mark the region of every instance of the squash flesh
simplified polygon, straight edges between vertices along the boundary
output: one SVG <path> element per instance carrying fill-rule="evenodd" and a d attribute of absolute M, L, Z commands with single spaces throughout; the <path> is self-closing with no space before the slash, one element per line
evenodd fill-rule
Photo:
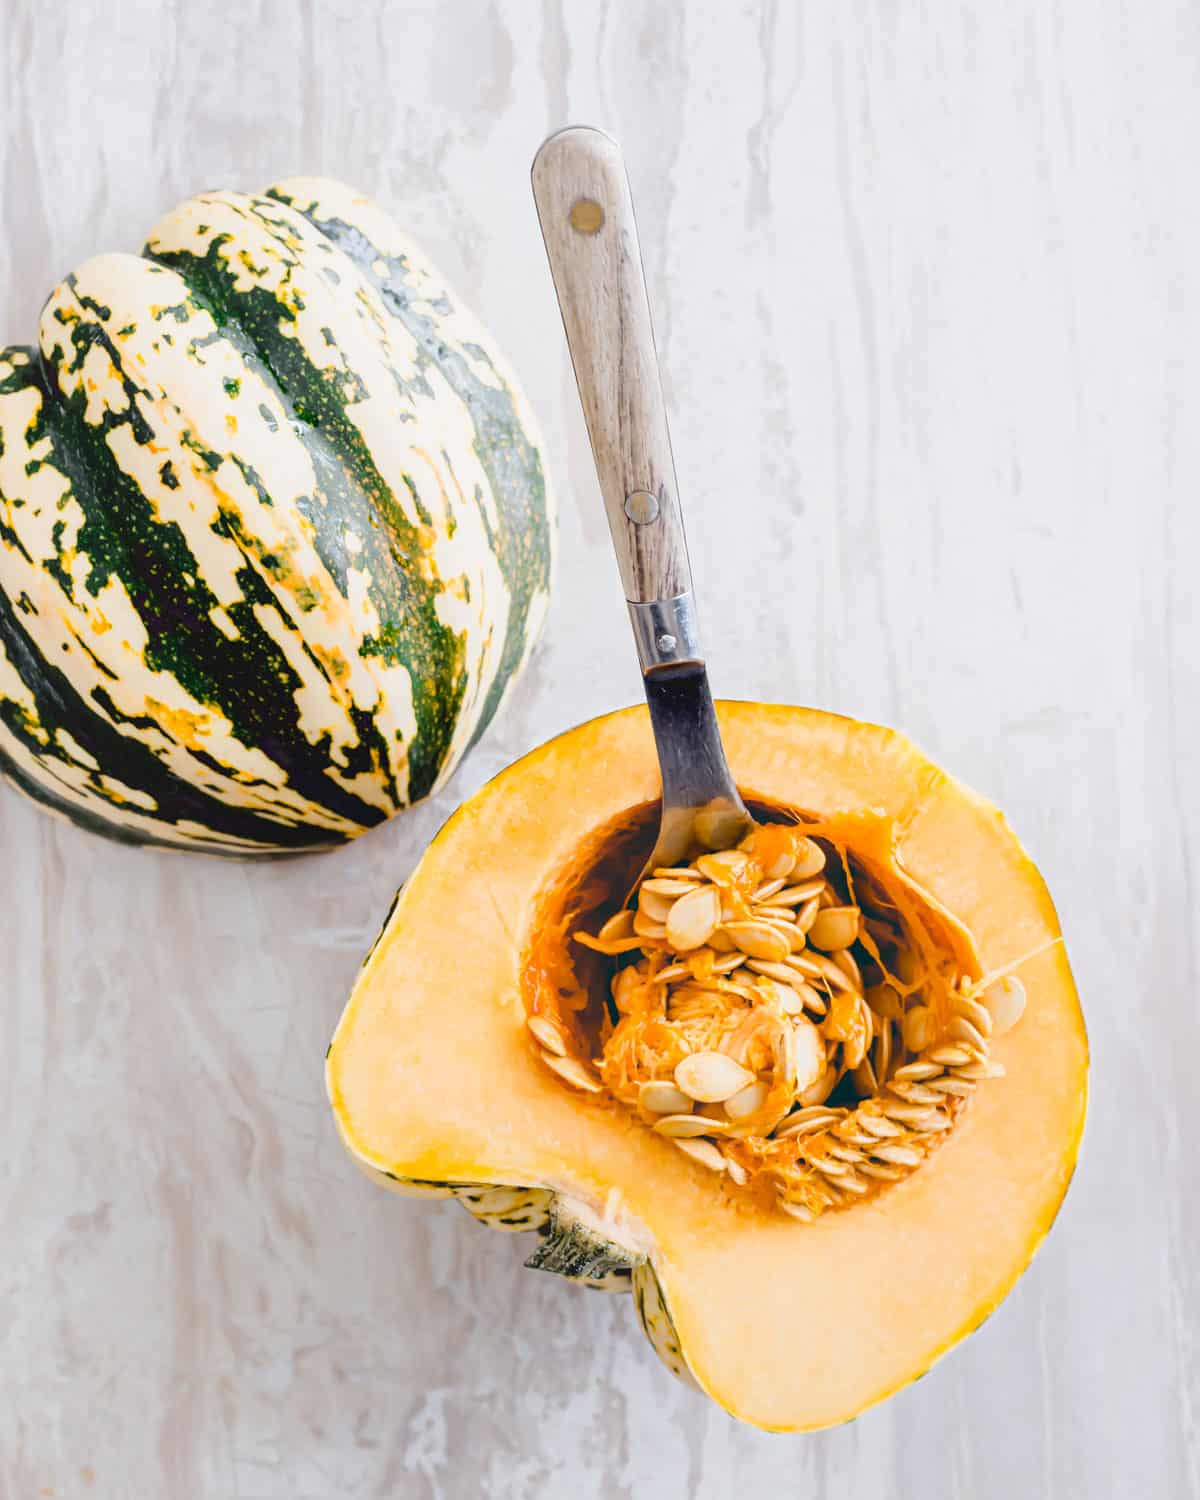
<path fill-rule="evenodd" d="M 843 1421 L 918 1375 L 998 1304 L 1046 1232 L 1068 1183 L 1082 1127 L 1086 1090 L 1086 1037 L 1061 944 L 1032 958 L 1020 971 L 1031 998 L 1023 1023 L 994 1045 L 1009 1076 L 980 1087 L 950 1141 L 913 1176 L 868 1202 L 805 1226 L 740 1200 L 613 1104 L 571 1092 L 541 1065 L 525 1035 L 521 969 L 541 894 L 576 859 L 592 831 L 657 794 L 657 771 L 645 712 L 628 711 L 582 726 L 511 767 L 454 816 L 416 872 L 356 987 L 333 1044 L 329 1066 L 330 1094 L 343 1136 L 359 1159 L 404 1177 L 541 1185 L 602 1205 L 616 1191 L 627 1242 L 649 1251 L 689 1366 L 701 1387 L 735 1414 L 765 1427 L 793 1430 Z M 724 703 L 718 710 L 735 775 L 745 792 L 830 814 L 874 807 L 896 820 L 905 868 L 972 931 L 985 971 L 997 969 L 1059 935 L 1053 907 L 1040 879 L 1000 815 L 889 731 L 805 710 Z"/>

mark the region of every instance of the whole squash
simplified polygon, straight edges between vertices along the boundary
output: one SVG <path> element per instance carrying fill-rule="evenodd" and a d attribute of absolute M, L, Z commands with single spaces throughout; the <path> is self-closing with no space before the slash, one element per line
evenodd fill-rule
<path fill-rule="evenodd" d="M 834 836 L 844 868 L 886 875 L 899 900 L 884 922 L 920 907 L 990 994 L 1019 979 L 1027 1000 L 1021 1021 L 1008 1030 L 963 990 L 960 1004 L 989 1034 L 987 1067 L 970 1064 L 970 1043 L 930 1047 L 926 1063 L 893 1053 L 888 1113 L 858 1114 L 874 1131 L 829 1136 L 821 1155 L 824 1212 L 794 1217 L 720 1167 L 731 1163 L 687 1138 L 671 1139 L 618 1103 L 592 1065 L 604 1034 L 603 1004 L 581 977 L 590 953 L 570 938 L 614 897 L 619 902 L 653 838 L 660 781 L 645 708 L 593 720 L 533 752 L 464 804 L 434 841 L 399 898 L 356 984 L 327 1054 L 327 1082 L 337 1125 L 354 1159 L 380 1185 L 401 1193 L 453 1196 L 490 1227 L 539 1232 L 529 1265 L 602 1290 L 632 1291 L 640 1323 L 664 1362 L 740 1418 L 771 1430 L 813 1429 L 845 1421 L 915 1378 L 994 1310 L 1029 1261 L 1053 1220 L 1071 1179 L 1085 1117 L 1088 1060 L 1085 1028 L 1052 903 L 1038 872 L 999 813 L 890 730 L 809 710 L 744 703 L 717 706 L 734 777 L 753 807 Z M 952 1012 L 951 1035 L 979 1040 L 977 1029 Z M 922 1009 L 918 993 L 902 1002 L 906 1023 Z M 793 1141 L 764 1144 L 782 1157 Z"/>
<path fill-rule="evenodd" d="M 547 606 L 554 518 L 535 427 L 519 388 L 489 338 L 395 223 L 368 199 L 333 181 L 295 179 L 256 195 L 214 191 L 186 201 L 152 231 L 143 256 L 105 254 L 88 261 L 55 288 L 41 316 L 38 345 L 0 350 L 0 770 L 38 802 L 86 827 L 132 842 L 246 855 L 320 848 L 349 839 L 438 788 L 492 719 L 528 656 Z"/>

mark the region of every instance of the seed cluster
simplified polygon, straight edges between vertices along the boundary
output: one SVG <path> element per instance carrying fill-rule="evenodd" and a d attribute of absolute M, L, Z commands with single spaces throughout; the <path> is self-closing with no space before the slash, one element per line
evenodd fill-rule
<path fill-rule="evenodd" d="M 656 869 L 638 887 L 636 908 L 617 911 L 594 935 L 576 930 L 575 941 L 624 962 L 613 974 L 599 1057 L 585 1061 L 574 1054 L 556 1018 L 536 1013 L 527 1022 L 547 1064 L 565 1082 L 588 1092 L 607 1091 L 688 1156 L 739 1185 L 768 1180 L 782 1210 L 805 1221 L 856 1201 L 917 1168 L 981 1081 L 1004 1072 L 990 1057 L 990 1038 L 1017 1022 L 1024 1007 L 1024 986 L 1012 976 L 985 983 L 961 974 L 945 950 L 917 965 L 897 910 L 862 881 L 856 894 L 845 852 L 792 826 L 762 825 L 733 850 L 702 854 L 686 866 Z"/>

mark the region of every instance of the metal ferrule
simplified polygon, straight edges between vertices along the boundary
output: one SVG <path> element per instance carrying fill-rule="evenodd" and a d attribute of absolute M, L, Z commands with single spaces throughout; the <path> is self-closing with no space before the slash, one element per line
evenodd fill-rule
<path fill-rule="evenodd" d="M 694 595 L 690 591 L 673 598 L 642 603 L 627 600 L 628 608 L 638 653 L 643 673 L 657 666 L 702 659 L 698 638 Z"/>

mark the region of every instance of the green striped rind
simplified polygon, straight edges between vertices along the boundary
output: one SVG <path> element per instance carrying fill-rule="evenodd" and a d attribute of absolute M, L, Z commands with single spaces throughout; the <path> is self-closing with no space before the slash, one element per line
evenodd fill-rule
<path fill-rule="evenodd" d="M 644 1333 L 660 1359 L 672 1373 L 692 1387 L 700 1389 L 688 1365 L 660 1283 L 652 1265 L 647 1259 L 633 1266 L 633 1291 L 636 1311 Z"/>
<path fill-rule="evenodd" d="M 542 1232 L 540 1243 L 524 1263 L 527 1268 L 547 1271 L 586 1286 L 616 1292 L 630 1291 L 634 1260 L 628 1248 L 614 1241 L 600 1230 L 593 1216 L 584 1216 L 576 1205 L 563 1198 L 555 1198 L 550 1207 L 549 1220 Z"/>
<path fill-rule="evenodd" d="M 453 1198 L 486 1227 L 508 1232 L 539 1231 L 548 1223 L 554 1194 L 548 1190 L 504 1185 L 437 1182 L 408 1178 L 378 1168 L 355 1156 L 355 1160 L 363 1172 L 380 1186 L 401 1196 L 420 1198 Z"/>
<path fill-rule="evenodd" d="M 132 582 L 133 596 L 111 564 L 115 554 L 127 559 L 145 517 L 138 492 L 114 479 L 112 491 L 99 495 L 88 469 L 85 427 L 67 404 L 48 398 L 40 363 L 30 350 L 0 354 L 0 760 L 16 784 L 45 805 L 83 824 L 137 842 L 145 841 L 249 853 L 308 847 L 324 841 L 322 831 L 296 816 L 295 799 L 264 775 L 235 802 L 226 797 L 215 755 L 201 753 L 195 766 L 181 744 L 205 707 L 185 697 L 173 673 L 146 669 L 156 644 L 141 622 L 135 599 L 149 612 L 147 597 L 198 588 L 175 573 L 169 557 L 170 531 L 152 527 L 166 544 Z M 323 818 L 346 836 L 352 819 L 325 811 Z M 362 805 L 353 798 L 347 810 L 358 813 Z"/>
<path fill-rule="evenodd" d="M 602 1221 L 578 1202 L 547 1189 L 496 1185 L 435 1182 L 408 1178 L 379 1169 L 352 1153 L 360 1169 L 380 1186 L 399 1195 L 418 1198 L 455 1198 L 487 1227 L 508 1232 L 538 1231 L 540 1241 L 525 1263 L 528 1268 L 549 1271 L 578 1286 L 614 1293 L 633 1293 L 635 1309 L 644 1333 L 664 1365 L 687 1384 L 697 1386 L 683 1353 L 669 1308 L 650 1258 L 621 1244 L 605 1231 Z"/>
<path fill-rule="evenodd" d="M 537 1231 L 546 1224 L 554 1197 L 548 1190 L 497 1185 L 478 1187 L 460 1185 L 452 1189 L 455 1199 L 478 1221 L 487 1227 L 507 1232 Z"/>
<path fill-rule="evenodd" d="M 316 179 L 291 179 L 267 191 L 297 209 L 358 266 L 388 312 L 415 339 L 422 371 L 432 384 L 442 380 L 472 412 L 475 453 L 486 477 L 495 508 L 487 507 L 488 533 L 513 593 L 513 606 L 505 635 L 500 669 L 491 685 L 473 738 L 477 738 L 498 708 L 508 685 L 518 674 L 536 638 L 548 598 L 555 536 L 552 507 L 538 447 L 536 422 L 506 361 L 428 264 L 417 246 L 370 200 L 339 183 Z"/>
<path fill-rule="evenodd" d="M 248 854 L 321 847 L 351 837 L 436 787 L 486 724 L 527 652 L 545 608 L 551 530 L 541 467 L 515 387 L 499 379 L 486 400 L 441 378 L 421 344 L 354 260 L 305 217 L 274 198 L 219 193 L 186 203 L 154 231 L 149 259 L 102 255 L 57 287 L 43 314 L 39 348 L 0 353 L 0 766 L 30 795 L 81 823 L 129 840 Z M 487 340 L 462 314 L 444 305 L 446 361 Z M 525 494 L 527 552 L 509 539 L 520 514 L 517 491 Z M 336 185 L 313 185 L 341 202 L 364 204 Z M 491 436 L 503 447 L 500 457 L 480 460 Z M 388 220 L 365 204 L 372 232 Z M 501 410 L 509 411 L 509 438 L 499 439 Z"/>

